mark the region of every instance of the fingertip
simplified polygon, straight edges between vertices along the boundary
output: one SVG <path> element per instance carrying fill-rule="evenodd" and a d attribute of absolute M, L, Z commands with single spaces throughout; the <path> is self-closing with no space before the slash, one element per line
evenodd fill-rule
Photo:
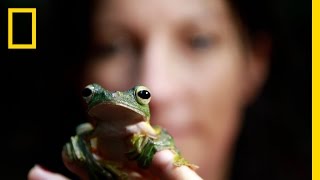
<path fill-rule="evenodd" d="M 164 150 L 159 152 L 158 152 L 154 155 L 152 163 L 152 168 L 158 172 L 165 171 L 167 170 L 165 169 L 171 169 L 172 167 L 172 162 L 174 157 L 173 153 L 169 150 Z"/>
<path fill-rule="evenodd" d="M 40 165 L 34 165 L 31 169 L 28 174 L 28 180 L 35 180 L 39 179 L 39 173 L 41 176 L 41 170 L 39 166 Z"/>
<path fill-rule="evenodd" d="M 59 174 L 54 173 L 47 170 L 43 168 L 39 165 L 36 164 L 33 168 L 32 167 L 28 174 L 28 180 L 39 180 L 48 179 L 63 180 L 67 180 L 67 178 Z"/>

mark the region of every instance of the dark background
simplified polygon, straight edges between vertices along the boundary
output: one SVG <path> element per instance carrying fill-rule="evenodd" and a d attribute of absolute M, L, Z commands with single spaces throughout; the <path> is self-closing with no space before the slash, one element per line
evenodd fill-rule
<path fill-rule="evenodd" d="M 85 1 L 75 1 L 49 0 L 45 1 L 25 0 L 0 0 L 0 94 L 1 142 L 0 179 L 25 179 L 30 168 L 37 163 L 52 171 L 60 172 L 72 178 L 76 178 L 65 169 L 61 160 L 61 150 L 63 145 L 74 132 L 75 126 L 79 123 L 85 121 L 78 92 L 77 85 L 81 78 L 79 74 L 81 65 L 84 58 L 87 44 L 87 27 L 84 22 L 87 22 L 88 12 L 84 9 L 87 5 Z M 244 123 L 244 127 L 238 142 L 232 174 L 232 179 L 311 179 L 311 1 L 295 0 L 286 0 L 278 1 L 269 1 L 271 14 L 270 19 L 273 23 L 274 27 L 274 55 L 270 77 L 262 94 L 254 105 L 249 108 Z M 7 45 L 7 9 L 16 7 L 29 8 L 37 8 L 37 50 L 8 50 Z M 28 31 L 24 27 L 31 23 L 22 18 L 13 24 L 21 28 L 16 32 L 17 36 L 16 41 L 23 42 L 29 39 L 23 36 Z"/>

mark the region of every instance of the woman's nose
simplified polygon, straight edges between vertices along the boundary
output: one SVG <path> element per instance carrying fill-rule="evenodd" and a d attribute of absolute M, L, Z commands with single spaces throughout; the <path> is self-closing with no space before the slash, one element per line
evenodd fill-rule
<path fill-rule="evenodd" d="M 157 102 L 164 101 L 172 96 L 173 89 L 175 80 L 173 68 L 172 63 L 174 59 L 174 54 L 168 39 L 159 36 L 153 38 L 148 41 L 145 46 L 142 54 L 139 82 L 140 83 L 146 86 L 151 90 L 152 96 L 152 101 L 153 103 Z"/>

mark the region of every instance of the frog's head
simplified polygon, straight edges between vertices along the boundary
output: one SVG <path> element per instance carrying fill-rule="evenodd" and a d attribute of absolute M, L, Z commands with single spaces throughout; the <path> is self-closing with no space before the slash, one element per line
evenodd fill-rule
<path fill-rule="evenodd" d="M 107 90 L 103 88 L 97 84 L 90 84 L 83 89 L 82 94 L 84 99 L 88 105 L 88 111 L 89 115 L 97 119 L 110 121 L 120 119 L 131 121 L 133 123 L 140 121 L 149 121 L 150 117 L 149 103 L 151 99 L 151 95 L 149 90 L 144 86 L 136 86 L 132 88 L 127 91 L 122 92 L 118 91 L 112 92 Z"/>

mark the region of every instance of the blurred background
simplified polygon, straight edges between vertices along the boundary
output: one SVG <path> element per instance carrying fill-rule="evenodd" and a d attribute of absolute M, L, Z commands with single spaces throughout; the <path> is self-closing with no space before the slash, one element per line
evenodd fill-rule
<path fill-rule="evenodd" d="M 75 1 L 49 0 L 45 1 L 29 0 L 1 0 L 0 5 L 0 109 L 2 126 L 1 135 L 3 139 L 1 145 L 2 153 L 0 175 L 0 179 L 26 179 L 28 171 L 37 163 L 52 171 L 59 172 L 76 179 L 64 166 L 61 159 L 61 151 L 64 144 L 74 132 L 75 125 L 85 121 L 77 86 L 80 80 L 81 64 L 84 58 L 88 40 L 86 23 L 88 19 L 87 2 L 83 1 Z M 270 77 L 263 93 L 253 107 L 248 109 L 244 127 L 238 142 L 234 165 L 232 171 L 232 179 L 311 179 L 311 1 L 295 0 L 285 0 L 277 1 L 268 1 L 270 5 L 270 19 L 274 27 L 275 39 L 274 59 Z M 8 50 L 7 41 L 8 8 L 37 8 L 37 50 Z M 19 28 L 13 32 L 17 34 L 15 41 L 20 42 L 29 42 L 25 35 L 31 30 L 24 26 L 31 27 L 28 18 L 18 17 L 13 25 Z"/>

